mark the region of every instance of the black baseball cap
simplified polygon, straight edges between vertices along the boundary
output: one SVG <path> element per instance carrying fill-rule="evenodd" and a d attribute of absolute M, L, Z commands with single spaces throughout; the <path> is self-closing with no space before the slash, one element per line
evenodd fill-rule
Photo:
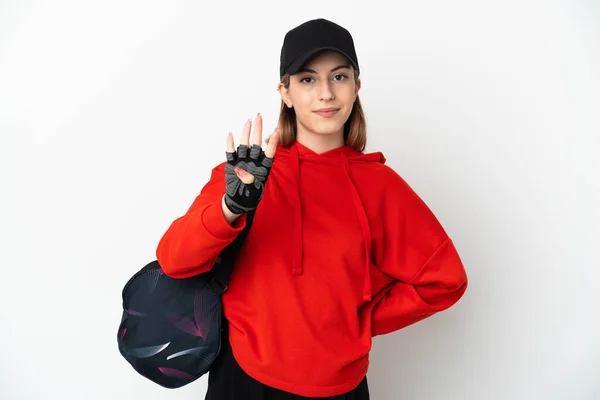
<path fill-rule="evenodd" d="M 287 73 L 291 75 L 296 74 L 310 58 L 319 52 L 325 50 L 331 50 L 336 51 L 346 57 L 358 72 L 359 68 L 358 61 L 352 37 L 348 30 L 335 23 L 325 19 L 321 18 L 305 22 L 289 31 L 285 36 L 281 51 L 280 66 L 280 79 Z"/>

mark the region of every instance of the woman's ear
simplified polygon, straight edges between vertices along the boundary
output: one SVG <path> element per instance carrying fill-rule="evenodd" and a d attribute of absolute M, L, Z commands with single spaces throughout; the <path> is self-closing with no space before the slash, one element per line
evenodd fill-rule
<path fill-rule="evenodd" d="M 288 108 L 292 108 L 292 102 L 290 97 L 289 96 L 289 92 L 287 88 L 285 88 L 284 84 L 280 82 L 278 85 L 278 90 L 280 94 L 282 99 Z"/>
<path fill-rule="evenodd" d="M 362 80 L 358 79 L 356 84 L 355 95 L 355 101 L 358 95 L 358 93 L 361 87 L 361 81 Z"/>

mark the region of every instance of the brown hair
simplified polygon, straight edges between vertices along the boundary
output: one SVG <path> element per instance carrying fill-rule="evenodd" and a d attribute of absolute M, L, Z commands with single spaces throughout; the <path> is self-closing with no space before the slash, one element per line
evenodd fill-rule
<path fill-rule="evenodd" d="M 344 140 L 345 144 L 362 153 L 366 146 L 366 121 L 359 97 L 357 96 L 350 115 L 344 126 Z M 288 108 L 282 99 L 278 125 L 281 130 L 279 144 L 284 147 L 289 148 L 293 144 L 296 139 L 297 128 L 296 115 L 293 108 Z M 286 74 L 282 77 L 281 81 L 286 89 L 290 86 L 290 75 Z M 354 68 L 354 78 L 356 85 L 358 82 L 359 72 Z"/>

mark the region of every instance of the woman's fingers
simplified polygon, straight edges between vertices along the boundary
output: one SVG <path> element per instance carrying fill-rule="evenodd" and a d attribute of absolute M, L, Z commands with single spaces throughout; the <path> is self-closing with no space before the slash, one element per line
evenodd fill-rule
<path fill-rule="evenodd" d="M 226 150 L 227 152 L 231 153 L 235 152 L 234 139 L 232 134 L 231 131 L 228 135 L 227 139 Z"/>
<path fill-rule="evenodd" d="M 253 134 L 252 143 L 254 145 L 262 146 L 262 137 L 263 121 L 262 117 L 260 113 L 258 113 L 255 120 L 254 130 Z"/>
<path fill-rule="evenodd" d="M 276 152 L 276 149 L 279 141 L 280 135 L 280 131 L 277 127 L 269 138 L 267 148 L 265 152 L 265 156 L 269 158 L 273 158 Z"/>
<path fill-rule="evenodd" d="M 251 129 L 252 123 L 251 119 L 248 119 L 245 124 L 243 128 L 241 141 L 241 145 L 244 145 L 249 146 L 249 142 Z"/>
<path fill-rule="evenodd" d="M 245 149 L 242 157 L 248 156 L 250 148 L 254 145 L 262 147 L 262 138 L 263 120 L 262 116 L 259 112 L 256 117 L 252 141 L 252 145 L 250 145 L 250 137 L 252 125 L 251 119 L 248 119 L 245 124 L 243 130 L 240 145 L 244 145 L 249 146 L 247 150 Z M 264 154 L 267 158 L 274 158 L 278 144 L 280 140 L 281 131 L 278 126 L 273 132 L 271 136 L 267 138 L 267 148 Z M 233 162 L 236 162 L 238 155 L 235 146 L 233 135 L 230 131 L 227 140 L 227 153 L 234 153 L 231 157 Z M 250 176 L 246 179 L 242 179 L 242 175 L 238 174 L 238 177 L 246 183 L 251 183 L 254 179 L 253 174 L 246 173 Z"/>

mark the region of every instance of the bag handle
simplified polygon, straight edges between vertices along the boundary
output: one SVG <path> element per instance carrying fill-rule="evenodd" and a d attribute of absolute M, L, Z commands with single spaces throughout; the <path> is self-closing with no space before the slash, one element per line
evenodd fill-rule
<path fill-rule="evenodd" d="M 214 272 L 212 277 L 210 280 L 210 284 L 213 289 L 218 295 L 222 295 L 227 290 L 233 268 L 238 255 L 251 227 L 256 208 L 252 210 L 248 211 L 246 217 L 246 226 L 230 244 L 220 253 L 214 266 L 213 267 Z"/>

